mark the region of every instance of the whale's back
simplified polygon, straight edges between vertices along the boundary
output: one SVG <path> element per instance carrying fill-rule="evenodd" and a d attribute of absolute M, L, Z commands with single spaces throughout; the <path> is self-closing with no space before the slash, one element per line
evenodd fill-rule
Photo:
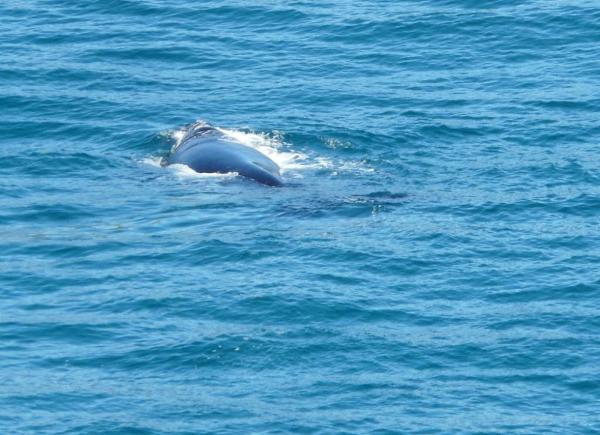
<path fill-rule="evenodd" d="M 185 164 L 195 171 L 201 173 L 227 173 L 234 172 L 267 185 L 278 186 L 283 185 L 278 165 L 269 158 L 255 149 L 240 143 L 225 136 L 213 128 L 213 131 L 206 130 L 197 135 L 187 136 L 167 159 L 167 164 Z"/>

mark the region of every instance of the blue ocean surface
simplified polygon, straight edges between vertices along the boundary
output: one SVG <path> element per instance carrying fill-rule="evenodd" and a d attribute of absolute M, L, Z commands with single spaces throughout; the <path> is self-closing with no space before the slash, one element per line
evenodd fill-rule
<path fill-rule="evenodd" d="M 245 434 L 249 433 L 364 434 L 427 433 L 600 433 L 600 2 L 580 0 L 458 0 L 372 1 L 238 0 L 2 0 L 0 14 L 0 434 Z M 268 187 L 236 175 L 197 174 L 185 166 L 160 166 L 189 123 L 202 118 L 246 145 L 255 147 L 281 165 L 285 187 Z"/>

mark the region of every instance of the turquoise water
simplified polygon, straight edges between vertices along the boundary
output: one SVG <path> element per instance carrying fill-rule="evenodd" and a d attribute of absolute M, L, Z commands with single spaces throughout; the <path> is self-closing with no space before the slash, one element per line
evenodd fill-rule
<path fill-rule="evenodd" d="M 3 0 L 0 9 L 0 433 L 71 434 L 320 433 L 600 433 L 600 165 L 600 3 L 593 1 L 275 1 L 97 1 Z M 201 118 L 274 158 L 281 166 L 287 186 L 273 189 L 232 175 L 208 176 L 158 164 L 181 135 L 183 126 Z"/>

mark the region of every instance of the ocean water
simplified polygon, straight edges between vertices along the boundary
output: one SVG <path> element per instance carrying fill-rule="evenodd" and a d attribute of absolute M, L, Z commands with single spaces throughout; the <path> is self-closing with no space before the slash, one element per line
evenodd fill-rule
<path fill-rule="evenodd" d="M 600 433 L 600 2 L 580 0 L 530 0 L 332 1 L 2 0 L 0 12 L 0 434 L 417 433 Z M 184 126 L 200 118 L 271 156 L 282 168 L 286 186 L 272 189 L 234 175 L 199 175 L 184 167 L 161 168 L 159 161 L 179 139 Z"/>

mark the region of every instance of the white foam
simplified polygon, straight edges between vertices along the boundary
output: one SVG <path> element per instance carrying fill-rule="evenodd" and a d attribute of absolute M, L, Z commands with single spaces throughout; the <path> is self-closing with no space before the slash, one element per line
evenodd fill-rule
<path fill-rule="evenodd" d="M 167 167 L 171 171 L 177 176 L 181 178 L 190 178 L 213 179 L 228 179 L 236 177 L 239 174 L 235 172 L 225 173 L 198 173 L 188 166 L 183 164 L 172 164 Z"/>
<path fill-rule="evenodd" d="M 222 133 L 243 144 L 256 149 L 267 156 L 276 163 L 281 168 L 281 172 L 285 173 L 291 170 L 300 170 L 308 167 L 308 156 L 302 153 L 293 151 L 287 151 L 283 150 L 284 144 L 277 133 L 271 136 L 264 133 L 247 132 L 239 130 L 218 128 Z"/>
<path fill-rule="evenodd" d="M 235 172 L 227 173 L 198 173 L 188 166 L 183 164 L 171 164 L 165 168 L 178 177 L 183 178 L 197 178 L 220 179 L 229 179 L 239 175 Z M 142 163 L 158 168 L 163 168 L 162 157 L 152 156 L 142 159 Z"/>
<path fill-rule="evenodd" d="M 185 129 L 179 129 L 181 130 L 176 130 L 171 133 L 171 136 L 175 141 L 174 147 L 176 147 L 180 145 L 181 141 L 185 135 L 186 131 Z"/>
<path fill-rule="evenodd" d="M 162 159 L 160 157 L 156 157 L 152 156 L 151 157 L 147 157 L 143 159 L 142 158 L 142 163 L 155 167 L 160 168 Z"/>

